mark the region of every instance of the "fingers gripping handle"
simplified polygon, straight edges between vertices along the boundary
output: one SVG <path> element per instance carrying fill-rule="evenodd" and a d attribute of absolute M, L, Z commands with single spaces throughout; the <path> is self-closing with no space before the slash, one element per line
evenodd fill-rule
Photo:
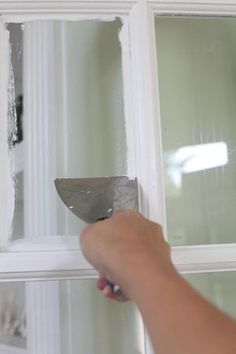
<path fill-rule="evenodd" d="M 106 282 L 109 287 L 110 288 L 112 292 L 115 296 L 117 300 L 123 301 L 127 300 L 127 298 L 124 294 L 119 286 L 114 284 L 110 281 L 106 279 Z"/>
<path fill-rule="evenodd" d="M 106 282 L 113 294 L 117 296 L 115 297 L 120 300 L 125 300 L 126 298 L 126 297 L 121 290 L 119 286 L 110 281 L 111 280 L 106 279 Z M 105 217 L 101 217 L 96 220 L 96 222 L 106 220 L 104 219 L 108 219 L 108 217 L 104 216 Z"/>

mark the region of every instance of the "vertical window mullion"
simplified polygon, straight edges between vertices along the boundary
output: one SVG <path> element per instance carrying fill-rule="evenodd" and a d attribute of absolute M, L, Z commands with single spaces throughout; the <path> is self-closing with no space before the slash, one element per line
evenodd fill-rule
<path fill-rule="evenodd" d="M 156 57 L 154 19 L 152 11 L 146 3 L 141 3 L 134 6 L 130 14 L 130 35 L 132 82 L 132 103 L 134 120 L 135 140 L 135 145 L 136 173 L 139 183 L 140 191 L 139 195 L 140 199 L 140 209 L 145 216 L 162 224 L 165 231 L 166 229 L 165 200 L 163 177 L 162 148 L 161 139 L 160 114 L 158 100 L 157 70 Z M 145 335 L 145 350 L 146 354 L 154 354 L 147 332 Z"/>
<path fill-rule="evenodd" d="M 149 218 L 162 224 L 166 236 L 165 190 L 164 190 L 161 134 L 158 85 L 155 40 L 154 16 L 151 10 L 147 4 L 142 3 L 135 6 L 131 12 L 130 19 L 130 33 L 131 49 L 132 67 L 133 101 L 133 110 L 135 119 L 134 126 L 135 131 L 136 169 L 138 179 L 140 186 L 140 209 Z"/>

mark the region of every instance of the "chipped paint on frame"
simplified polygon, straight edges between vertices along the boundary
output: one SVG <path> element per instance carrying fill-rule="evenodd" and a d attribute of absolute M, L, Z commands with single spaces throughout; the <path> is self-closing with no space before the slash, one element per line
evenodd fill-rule
<path fill-rule="evenodd" d="M 7 242 L 11 235 L 11 228 L 14 211 L 14 200 L 15 196 L 14 187 L 14 182 L 11 173 L 11 168 L 8 144 L 8 97 L 7 93 L 9 74 L 9 34 L 5 27 L 4 21 L 0 18 L 0 52 L 5 54 L 0 55 L 0 95 L 1 99 L 0 110 L 0 127 L 1 125 L 0 134 L 0 164 L 1 168 L 0 175 L 0 249 L 5 248 Z"/>

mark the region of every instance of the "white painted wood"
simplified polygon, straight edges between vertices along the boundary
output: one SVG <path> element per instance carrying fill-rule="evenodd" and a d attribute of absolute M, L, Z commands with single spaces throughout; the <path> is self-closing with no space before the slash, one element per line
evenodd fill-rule
<path fill-rule="evenodd" d="M 221 271 L 236 271 L 236 244 L 219 244 L 217 245 L 200 245 L 196 246 L 176 247 L 173 248 L 172 257 L 173 262 L 181 273 L 186 273 L 214 272 Z"/>
<path fill-rule="evenodd" d="M 42 235 L 46 238 L 52 234 L 56 234 L 57 227 L 56 212 L 56 196 L 54 182 L 56 171 L 55 133 L 56 121 L 56 105 L 55 94 L 56 90 L 55 63 L 55 34 L 53 22 L 37 22 L 29 22 L 24 25 L 24 139 L 24 221 L 25 237 L 35 237 Z M 44 283 L 26 283 L 27 332 L 28 351 L 33 354 L 60 354 L 61 349 L 60 342 L 60 310 L 59 287 L 57 282 L 48 282 Z"/>
<path fill-rule="evenodd" d="M 135 118 L 134 127 L 135 131 L 136 171 L 140 187 L 140 203 L 141 211 L 148 217 L 161 223 L 165 229 L 166 222 L 164 188 L 163 178 L 161 136 L 160 121 L 160 117 L 157 98 L 158 98 L 157 83 L 157 71 L 154 34 L 154 27 L 152 14 L 149 9 L 145 4 L 141 3 L 133 8 L 130 15 L 130 35 L 132 64 L 133 96 L 133 100 L 132 104 Z"/>
<path fill-rule="evenodd" d="M 13 243 L 9 252 L 2 253 L 0 259 L 0 281 L 15 280 L 57 279 L 88 277 L 96 277 L 97 273 L 88 262 L 84 258 L 80 249 L 77 238 L 73 236 L 67 242 L 67 237 L 63 237 L 63 242 L 60 236 L 48 240 L 44 238 L 36 241 L 33 239 L 19 245 Z M 204 245 L 198 246 L 172 247 L 172 259 L 178 270 L 182 273 L 187 273 L 221 271 L 236 271 L 236 244 L 219 244 L 217 245 Z"/>
<path fill-rule="evenodd" d="M 27 1 L 17 0 L 15 1 L 8 0 L 0 2 L 0 12 L 3 14 L 36 14 L 39 18 L 40 14 L 50 13 L 54 15 L 57 14 L 67 14 L 73 17 L 75 13 L 85 14 L 88 18 L 88 15 L 93 15 L 97 16 L 99 14 L 103 15 L 118 14 L 123 14 L 127 13 L 136 1 L 134 0 L 123 0 L 119 1 L 111 0 L 104 0 L 94 1 L 88 0 L 80 1 L 82 0 L 68 1 L 39 1 L 35 0 Z"/>
<path fill-rule="evenodd" d="M 17 0 L 14 1 L 8 0 L 0 2 L 0 13 L 10 15 L 23 15 L 25 14 L 33 16 L 32 18 L 40 18 L 41 15 L 49 14 L 50 18 L 55 18 L 61 14 L 65 15 L 69 19 L 75 18 L 76 13 L 80 14 L 81 18 L 91 16 L 119 14 L 120 15 L 127 14 L 130 9 L 137 3 L 148 3 L 156 13 L 163 15 L 179 14 L 183 15 L 222 15 L 233 16 L 236 12 L 236 4 L 235 0 L 209 0 L 205 1 L 187 0 L 183 1 L 179 0 L 170 0 L 160 1 L 156 0 L 148 1 L 141 1 L 135 0 L 131 1 L 127 0 L 115 1 L 111 0 L 75 1 L 41 1 L 31 0 L 27 1 Z"/>
<path fill-rule="evenodd" d="M 153 0 L 148 2 L 155 13 L 159 15 L 194 15 L 209 16 L 207 15 L 216 16 L 236 16 L 236 0 L 229 1 L 231 0 L 209 0 L 205 1 L 203 0 L 197 1 L 193 0 L 179 1 L 181 0 L 172 1 L 168 0 L 164 1 L 157 1 Z"/>
<path fill-rule="evenodd" d="M 6 280 L 11 277 L 11 274 L 16 273 L 20 274 L 25 273 L 27 277 L 22 278 L 22 280 L 31 279 L 47 279 L 53 278 L 55 279 L 60 278 L 60 273 L 61 271 L 64 279 L 66 273 L 68 274 L 72 273 L 73 278 L 75 273 L 83 275 L 84 274 L 95 275 L 96 273 L 84 258 L 81 251 L 77 249 L 78 250 L 38 251 L 9 252 L 1 254 L 0 261 L 1 276 Z M 37 276 L 39 272 L 41 276 Z M 32 278 L 30 275 L 32 272 Z"/>
<path fill-rule="evenodd" d="M 128 18 L 123 19 L 123 26 L 121 31 L 119 37 L 122 47 L 122 63 L 123 85 L 124 104 L 125 118 L 126 135 L 127 153 L 127 175 L 131 178 L 136 177 L 136 164 L 135 137 L 135 110 L 133 109 L 132 98 L 133 87 L 132 76 L 132 59 L 130 53 L 130 38 L 129 23 Z"/>

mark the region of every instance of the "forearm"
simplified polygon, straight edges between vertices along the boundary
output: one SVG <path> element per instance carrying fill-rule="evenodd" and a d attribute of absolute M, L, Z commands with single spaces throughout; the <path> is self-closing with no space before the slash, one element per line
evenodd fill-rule
<path fill-rule="evenodd" d="M 176 272 L 171 262 L 170 247 L 164 240 L 161 226 L 146 219 L 134 209 L 126 212 L 115 213 L 111 218 L 87 227 L 83 232 L 80 239 L 82 249 L 87 259 L 98 270 L 102 277 L 112 280 L 115 284 L 119 284 L 124 293 L 136 303 L 142 313 L 144 321 L 150 334 L 156 353 L 161 354 L 236 354 L 236 326 L 235 322 L 223 314 L 197 294 Z M 107 286 L 103 286 L 99 289 L 104 290 Z"/>
<path fill-rule="evenodd" d="M 153 268 L 149 275 L 144 276 L 144 280 L 139 278 L 139 282 L 143 285 L 134 287 L 134 293 L 133 298 L 142 313 L 143 318 L 151 337 L 156 353 L 161 354 L 236 354 L 236 326 L 235 322 L 216 309 L 191 288 L 176 272 L 163 272 L 157 267 L 156 272 Z"/>

